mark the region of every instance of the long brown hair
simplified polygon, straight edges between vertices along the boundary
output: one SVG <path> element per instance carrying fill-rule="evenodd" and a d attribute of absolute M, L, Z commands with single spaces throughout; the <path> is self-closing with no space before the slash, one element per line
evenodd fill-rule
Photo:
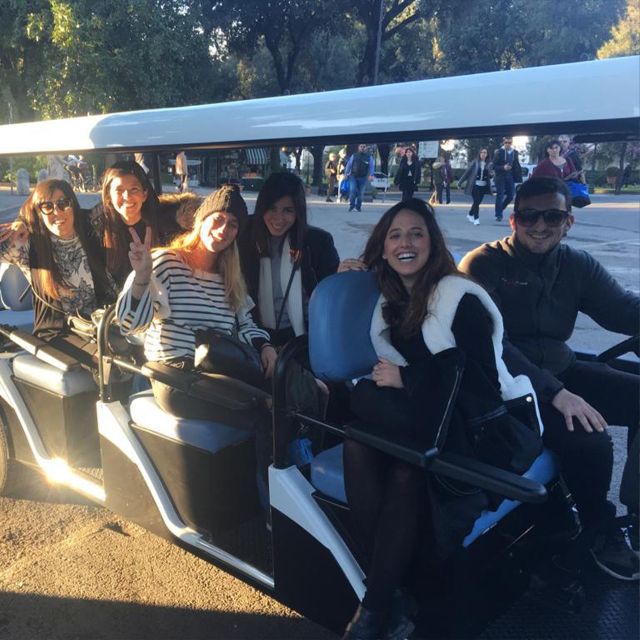
<path fill-rule="evenodd" d="M 32 280 L 39 285 L 38 290 L 55 300 L 59 300 L 64 294 L 64 289 L 68 286 L 62 277 L 60 269 L 56 263 L 54 257 L 50 232 L 44 223 L 39 208 L 39 204 L 44 201 L 51 200 L 54 192 L 60 190 L 71 202 L 74 216 L 73 227 L 88 260 L 93 278 L 99 280 L 93 284 L 106 288 L 108 284 L 103 265 L 99 263 L 96 251 L 89 248 L 88 243 L 88 224 L 86 216 L 82 214 L 78 201 L 71 187 L 67 182 L 62 180 L 50 179 L 37 184 L 33 192 L 21 207 L 20 217 L 24 222 L 28 230 L 33 248 L 32 254 L 35 258 L 35 264 L 31 264 Z"/>
<path fill-rule="evenodd" d="M 373 230 L 365 248 L 363 259 L 371 271 L 376 274 L 380 289 L 387 301 L 383 311 L 383 316 L 388 325 L 399 326 L 403 335 L 412 335 L 418 332 L 428 312 L 428 302 L 434 288 L 444 276 L 458 273 L 454 259 L 447 247 L 442 232 L 437 223 L 434 210 L 428 203 L 416 198 L 412 198 L 392 206 L 382 217 Z M 401 210 L 409 210 L 420 216 L 425 222 L 430 240 L 430 251 L 428 261 L 419 274 L 409 294 L 399 276 L 383 258 L 385 240 L 395 218 Z"/>
<path fill-rule="evenodd" d="M 116 178 L 130 175 L 135 177 L 140 183 L 147 196 L 141 210 L 142 219 L 152 231 L 152 246 L 159 243 L 158 209 L 159 201 L 154 189 L 146 173 L 136 162 L 128 161 L 119 161 L 105 171 L 102 182 L 102 201 L 104 209 L 104 226 L 103 243 L 106 253 L 106 263 L 109 273 L 116 273 L 121 269 L 123 264 L 128 264 L 128 254 L 131 237 L 126 224 L 119 213 L 115 210 L 110 193 L 111 182 Z"/>
<path fill-rule="evenodd" d="M 246 286 L 241 269 L 236 237 L 232 243 L 217 256 L 216 267 L 217 271 L 223 276 L 226 300 L 236 313 L 246 304 Z M 165 249 L 172 250 L 179 254 L 182 259 L 193 271 L 195 267 L 194 252 L 201 245 L 200 232 L 203 223 L 207 217 L 214 214 L 217 210 L 210 208 L 210 198 L 204 201 L 196 211 L 192 229 L 175 237 Z"/>
<path fill-rule="evenodd" d="M 304 241 L 308 227 L 305 188 L 300 178 L 294 174 L 286 172 L 275 172 L 270 175 L 264 183 L 257 197 L 255 208 L 255 221 L 252 228 L 252 241 L 261 256 L 270 256 L 269 241 L 270 234 L 264 222 L 264 215 L 280 198 L 287 196 L 291 196 L 296 214 L 296 220 L 288 233 L 292 260 L 297 263 L 301 260 Z"/>

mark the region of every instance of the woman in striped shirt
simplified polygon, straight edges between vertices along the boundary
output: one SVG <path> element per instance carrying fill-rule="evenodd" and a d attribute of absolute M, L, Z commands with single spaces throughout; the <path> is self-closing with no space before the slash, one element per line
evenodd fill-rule
<path fill-rule="evenodd" d="M 237 330 L 239 339 L 259 349 L 266 378 L 272 375 L 277 355 L 269 342 L 269 334 L 255 325 L 250 313 L 253 303 L 247 294 L 241 272 L 235 239 L 247 216 L 247 208 L 236 185 L 226 185 L 206 198 L 196 213 L 193 230 L 176 238 L 169 247 L 150 251 L 151 233 L 148 227 L 143 242 L 133 229 L 129 257 L 133 271 L 127 279 L 117 304 L 117 313 L 123 334 L 145 334 L 145 358 L 189 370 L 198 370 L 194 365 L 197 332 L 215 329 L 230 334 Z M 214 419 L 221 408 L 202 400 L 196 399 L 175 388 L 153 380 L 152 386 L 156 400 L 163 410 L 177 416 L 201 419 Z"/>

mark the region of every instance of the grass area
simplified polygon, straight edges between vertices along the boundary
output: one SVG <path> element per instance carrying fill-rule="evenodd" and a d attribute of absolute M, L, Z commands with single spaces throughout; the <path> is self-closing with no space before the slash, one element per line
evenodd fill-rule
<path fill-rule="evenodd" d="M 624 194 L 640 194 L 640 184 L 632 184 L 630 185 L 626 185 L 622 188 L 621 193 Z M 599 187 L 597 186 L 592 189 L 593 194 L 614 194 L 616 189 L 609 187 Z"/>

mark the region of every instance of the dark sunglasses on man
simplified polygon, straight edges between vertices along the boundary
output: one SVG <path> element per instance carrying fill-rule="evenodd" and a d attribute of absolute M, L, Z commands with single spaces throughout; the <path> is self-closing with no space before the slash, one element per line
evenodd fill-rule
<path fill-rule="evenodd" d="M 62 198 L 55 201 L 43 201 L 38 204 L 38 208 L 43 214 L 48 215 L 52 215 L 55 208 L 59 211 L 63 211 L 71 207 L 72 205 L 71 199 L 67 198 Z"/>
<path fill-rule="evenodd" d="M 567 211 L 556 209 L 536 210 L 538 209 L 527 209 L 515 212 L 514 216 L 517 223 L 524 227 L 530 227 L 534 226 L 541 216 L 547 226 L 554 227 L 559 227 L 568 219 L 569 215 Z"/>

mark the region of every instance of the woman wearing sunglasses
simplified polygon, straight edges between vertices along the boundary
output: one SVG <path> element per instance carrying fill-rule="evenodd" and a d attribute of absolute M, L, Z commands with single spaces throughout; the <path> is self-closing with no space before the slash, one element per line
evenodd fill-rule
<path fill-rule="evenodd" d="M 23 272 L 31 285 L 34 299 L 34 335 L 47 340 L 86 364 L 90 364 L 91 356 L 82 350 L 83 342 L 69 331 L 66 321 L 67 316 L 79 314 L 87 316 L 99 306 L 115 301 L 116 292 L 114 283 L 107 273 L 100 258 L 99 248 L 88 227 L 86 216 L 81 215 L 79 205 L 71 186 L 63 180 L 48 180 L 39 183 L 21 208 L 20 217 L 22 225 L 14 234 L 5 234 L 0 243 L 0 261 L 16 264 Z"/>

